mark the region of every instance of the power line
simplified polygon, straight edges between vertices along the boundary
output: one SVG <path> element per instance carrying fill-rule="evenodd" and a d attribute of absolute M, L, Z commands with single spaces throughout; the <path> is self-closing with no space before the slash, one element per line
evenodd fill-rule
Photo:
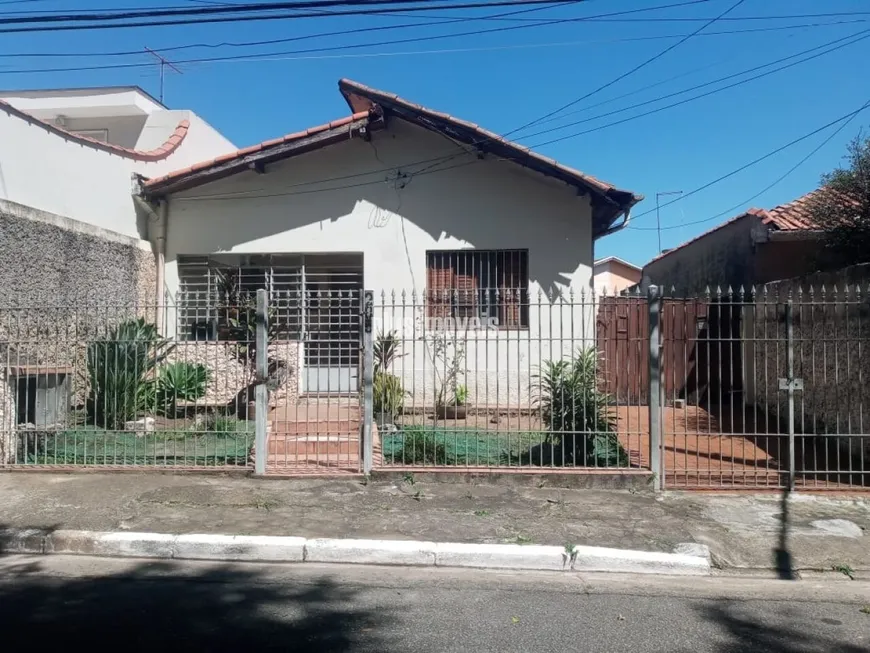
<path fill-rule="evenodd" d="M 296 55 L 351 50 L 370 47 L 387 46 L 447 39 L 486 34 L 530 29 L 555 24 L 583 22 L 590 17 L 575 17 L 543 21 L 537 24 L 530 24 L 451 33 L 365 43 L 336 46 L 326 46 L 297 50 L 284 51 L 275 53 L 232 55 L 221 57 L 196 58 L 176 60 L 178 64 L 205 63 L 245 60 L 255 60 L 261 56 Z M 123 64 L 107 64 L 83 67 L 60 67 L 39 69 L 7 70 L 0 70 L 0 74 L 58 72 L 74 72 L 78 71 L 132 68 L 143 67 L 141 63 L 127 63 Z M 688 0 L 680 3 L 641 9 L 627 10 L 613 13 L 631 13 L 643 11 L 650 11 L 695 4 L 700 0 Z M 288 40 L 303 40 L 310 36 L 293 37 Z M 170 52 L 173 48 L 161 48 L 162 52 Z"/>
<path fill-rule="evenodd" d="M 310 18 L 324 18 L 324 14 L 315 12 L 303 13 L 294 13 L 285 14 L 265 14 L 211 17 L 198 17 L 117 23 L 98 22 L 85 24 L 14 27 L 0 29 L 0 33 L 20 33 L 117 29 L 137 27 L 146 27 L 254 21 L 279 20 Z M 492 0 L 485 2 L 467 2 L 442 5 L 429 5 L 438 0 L 376 0 L 380 2 L 420 2 L 425 1 L 427 5 L 415 7 L 403 7 L 402 12 L 432 11 L 448 9 L 467 9 L 561 3 L 570 4 L 578 0 Z M 392 13 L 395 9 L 387 8 L 359 8 L 330 12 L 329 17 L 345 16 L 374 15 Z M 348 0 L 343 3 L 358 7 L 367 5 L 369 0 Z M 38 23 L 47 22 L 39 19 L 28 21 Z M 0 26 L 7 21 L 16 19 L 0 20 Z M 332 3 L 339 0 L 324 0 Z"/>
<path fill-rule="evenodd" d="M 369 27 L 320 33 L 286 38 L 241 42 L 197 43 L 172 46 L 161 48 L 161 52 L 169 52 L 187 49 L 204 48 L 243 47 L 278 44 L 334 36 L 342 36 L 357 33 L 425 27 L 435 25 L 461 23 L 498 17 L 529 13 L 546 10 L 558 6 L 565 6 L 561 5 L 537 6 L 530 8 L 480 17 L 468 17 L 441 21 L 434 23 L 416 23 L 375 27 Z M 78 56 L 94 56 L 107 57 L 137 55 L 141 53 L 137 49 L 126 51 L 79 53 L 41 53 L 37 55 L 28 55 L 24 53 L 5 55 L 0 54 L 0 57 L 36 56 L 57 57 Z M 573 4 L 587 3 L 593 0 L 575 0 Z"/>
<path fill-rule="evenodd" d="M 423 6 L 433 4 L 438 0 L 295 0 L 291 2 L 262 2 L 191 8 L 175 8 L 132 10 L 109 12 L 89 11 L 85 12 L 42 15 L 33 14 L 4 19 L 0 19 L 0 24 L 23 24 L 32 23 L 105 21 L 128 20 L 144 18 L 161 18 L 244 13 L 268 12 L 288 10 L 313 9 L 342 6 L 370 6 L 404 4 L 417 4 Z M 540 0 L 540 2 L 550 4 L 564 2 L 571 2 L 571 0 Z M 537 0 L 528 0 L 533 4 Z M 402 11 L 415 9 L 411 7 Z"/>
<path fill-rule="evenodd" d="M 530 147 L 536 148 L 573 138 L 614 126 L 622 124 L 697 100 L 742 85 L 820 57 L 862 41 L 870 37 L 870 30 L 864 30 L 857 35 L 864 34 L 847 43 L 843 43 L 837 46 L 803 59 L 760 74 L 693 97 L 689 98 L 633 116 L 585 130 L 536 144 Z M 556 127 L 539 133 L 539 135 L 556 130 Z"/>
<path fill-rule="evenodd" d="M 537 136 L 558 131 L 577 125 L 605 118 L 681 95 L 748 74 L 806 55 L 855 38 L 865 33 L 870 33 L 870 29 L 860 31 L 860 32 L 836 39 L 808 49 L 759 65 L 680 90 L 611 111 L 571 122 L 527 135 L 523 138 L 533 138 Z M 756 77 L 744 81 L 753 81 Z M 697 97 L 706 97 L 702 95 Z"/>
<path fill-rule="evenodd" d="M 309 182 L 303 182 L 296 185 L 299 186 L 315 185 L 350 179 L 374 175 L 397 170 L 401 168 L 409 168 L 413 166 L 424 165 L 428 164 L 424 170 L 428 170 L 436 166 L 450 161 L 468 153 L 468 150 L 462 148 L 460 152 L 454 154 L 437 157 L 416 162 L 408 163 L 390 168 L 382 169 L 360 173 L 356 173 L 339 177 L 328 178 L 321 180 Z M 714 91 L 715 92 L 751 81 L 759 77 L 768 75 L 783 69 L 794 66 L 809 60 L 817 58 L 858 42 L 859 41 L 870 37 L 870 29 L 866 30 L 867 34 L 858 38 L 854 38 L 857 34 L 846 38 L 853 38 L 855 39 L 848 43 L 843 43 L 824 52 L 821 52 L 805 59 L 774 70 L 759 76 L 738 82 L 728 87 Z M 611 124 L 604 125 L 582 132 L 583 134 L 593 132 L 619 123 L 609 123 Z M 623 122 L 654 113 L 670 107 L 663 107 L 653 111 L 618 122 Z M 468 146 L 473 147 L 482 144 L 491 139 L 482 139 L 476 142 L 468 144 Z M 669 106 L 675 106 L 704 96 L 697 96 Z M 821 130 L 817 130 L 795 142 L 799 142 L 799 141 L 809 137 Z M 685 194 L 688 196 L 700 191 L 700 188 Z M 635 218 L 648 214 L 650 211 L 635 216 Z M 237 195 L 249 196 L 243 191 Z M 660 206 L 664 207 L 674 202 L 669 202 Z M 536 144 L 533 148 L 541 146 Z M 836 121 L 830 124 L 834 124 L 839 121 Z M 823 129 L 831 125 L 826 125 Z M 712 93 L 708 93 L 703 95 L 708 95 Z M 859 35 L 863 33 L 859 31 Z M 556 139 L 558 140 L 565 140 L 564 139 Z"/>
<path fill-rule="evenodd" d="M 867 101 L 859 108 L 842 116 L 767 153 L 717 178 L 712 181 L 692 190 L 673 200 L 661 205 L 662 208 L 681 201 L 729 178 L 817 134 L 845 120 L 850 120 L 862 112 L 870 106 L 870 101 Z M 655 208 L 633 216 L 632 221 L 655 212 Z M 634 227 L 630 225 L 629 227 L 638 230 L 655 230 L 655 228 Z"/>
<path fill-rule="evenodd" d="M 662 230 L 669 230 L 706 223 L 731 214 L 759 197 L 780 183 L 805 163 L 824 147 L 844 129 L 864 110 L 870 105 L 870 100 L 858 111 L 854 113 L 833 132 L 805 156 L 783 174 L 765 188 L 743 201 L 713 216 L 700 220 L 668 226 L 661 227 Z M 652 230 L 647 227 L 634 227 L 629 225 L 628 229 L 645 230 Z"/>
<path fill-rule="evenodd" d="M 631 75 L 664 56 L 690 39 L 741 5 L 746 0 L 738 0 L 715 18 L 710 20 L 688 35 L 624 73 L 580 97 L 573 100 L 564 105 L 507 133 L 507 135 L 521 131 L 561 112 L 595 95 L 599 92 L 606 89 Z"/>

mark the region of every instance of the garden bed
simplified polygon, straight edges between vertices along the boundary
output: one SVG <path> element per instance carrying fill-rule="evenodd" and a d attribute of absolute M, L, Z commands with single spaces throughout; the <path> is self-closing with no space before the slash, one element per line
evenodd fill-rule
<path fill-rule="evenodd" d="M 188 430 L 164 430 L 142 433 L 86 428 L 49 432 L 19 433 L 19 460 L 26 465 L 130 465 L 188 467 L 243 466 L 248 464 L 254 441 L 253 425 L 239 420 L 225 430 L 204 431 Z"/>

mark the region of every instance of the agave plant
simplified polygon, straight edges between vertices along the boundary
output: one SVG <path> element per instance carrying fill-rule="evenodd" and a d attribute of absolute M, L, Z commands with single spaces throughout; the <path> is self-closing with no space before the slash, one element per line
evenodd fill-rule
<path fill-rule="evenodd" d="M 157 413 L 172 416 L 176 414 L 179 401 L 193 401 L 204 396 L 209 376 L 209 371 L 204 365 L 178 361 L 161 367 L 153 383 L 155 389 L 154 396 Z"/>
<path fill-rule="evenodd" d="M 140 318 L 125 321 L 110 331 L 106 338 L 88 344 L 86 365 L 89 383 L 89 394 L 87 402 L 88 419 L 92 424 L 111 429 L 122 429 L 126 421 L 137 418 L 140 413 L 153 407 L 153 395 L 150 391 L 151 385 L 149 380 L 158 366 L 162 364 L 173 347 L 167 340 L 159 336 L 156 326 Z"/>
<path fill-rule="evenodd" d="M 625 455 L 615 436 L 616 424 L 608 408 L 610 397 L 598 389 L 598 352 L 593 348 L 580 348 L 574 357 L 568 360 L 545 361 L 539 374 L 533 377 L 534 406 L 540 411 L 544 425 L 548 432 L 547 443 L 556 446 L 561 452 L 560 462 L 581 465 L 605 466 L 623 463 Z"/>

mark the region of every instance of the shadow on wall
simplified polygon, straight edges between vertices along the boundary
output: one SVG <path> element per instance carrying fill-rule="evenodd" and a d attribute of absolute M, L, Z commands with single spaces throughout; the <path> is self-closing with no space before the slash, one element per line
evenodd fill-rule
<path fill-rule="evenodd" d="M 298 582 L 290 586 L 271 580 L 260 571 L 238 565 L 198 567 L 160 562 L 140 564 L 122 573 L 103 576 L 62 577 L 40 574 L 42 563 L 29 557 L 20 564 L 6 564 L 0 587 L 0 627 L 7 637 L 21 637 L 31 650 L 84 650 L 111 640 L 113 647 L 132 652 L 177 651 L 285 651 L 321 653 L 386 650 L 380 635 L 390 622 L 387 609 L 372 610 L 352 608 L 356 590 L 340 586 L 328 578 Z"/>
<path fill-rule="evenodd" d="M 198 188 L 172 200 L 169 260 L 173 254 L 200 254 L 230 251 L 240 245 L 321 223 L 320 232 L 332 222 L 357 212 L 346 228 L 329 230 L 340 238 L 358 237 L 353 248 L 337 247 L 336 240 L 309 228 L 300 239 L 319 239 L 321 251 L 360 250 L 360 239 L 380 229 L 384 235 L 369 245 L 365 254 L 381 253 L 384 261 L 395 259 L 406 271 L 409 261 L 412 268 L 424 270 L 423 249 L 450 236 L 482 249 L 529 249 L 530 279 L 546 291 L 570 283 L 570 276 L 580 264 L 592 265 L 591 223 L 583 217 L 589 213 L 585 199 L 578 197 L 575 189 L 533 174 L 510 162 L 477 159 L 475 154 L 462 154 L 440 165 L 401 165 L 447 155 L 456 156 L 458 150 L 449 141 L 419 128 L 398 124 L 398 140 L 392 132 L 378 133 L 370 144 L 357 139 L 269 167 L 264 175 L 245 174 Z M 360 179 L 315 184 L 311 181 L 360 175 L 360 171 L 385 170 Z M 290 243 L 283 251 L 317 251 L 308 246 L 296 250 Z M 404 149 L 410 137 L 423 146 Z M 225 199 L 203 200 L 202 196 L 222 194 Z M 415 279 L 418 291 L 425 285 L 425 279 Z"/>

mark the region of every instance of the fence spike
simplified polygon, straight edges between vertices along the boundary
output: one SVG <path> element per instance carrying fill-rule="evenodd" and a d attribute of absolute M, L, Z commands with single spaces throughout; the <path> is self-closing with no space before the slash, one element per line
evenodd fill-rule
<path fill-rule="evenodd" d="M 717 299 L 721 299 L 722 293 L 722 291 L 721 286 L 717 285 L 716 289 L 716 293 Z"/>
<path fill-rule="evenodd" d="M 573 304 L 574 302 L 574 287 L 572 286 L 570 287 L 569 288 L 569 303 Z M 581 288 L 581 295 L 585 289 L 586 288 Z"/>
<path fill-rule="evenodd" d="M 709 299 L 711 296 L 711 290 L 708 284 L 705 288 L 705 294 L 707 299 Z"/>

